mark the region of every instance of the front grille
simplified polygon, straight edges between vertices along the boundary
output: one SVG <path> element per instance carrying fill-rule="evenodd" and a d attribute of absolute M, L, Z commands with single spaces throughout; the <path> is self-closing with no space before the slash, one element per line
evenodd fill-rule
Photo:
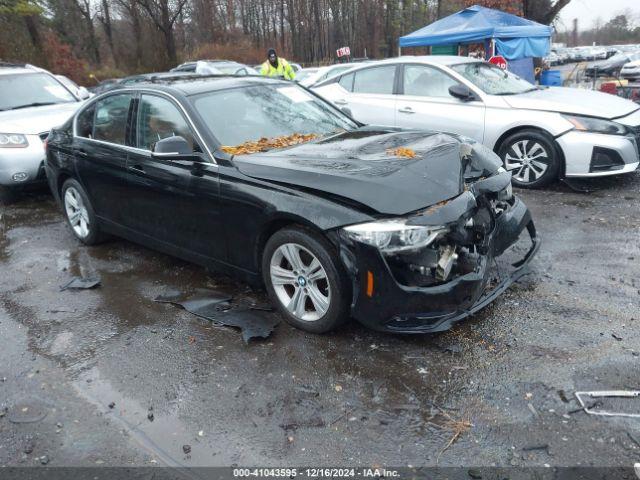
<path fill-rule="evenodd" d="M 43 132 L 39 134 L 38 135 L 41 140 L 42 141 L 44 142 L 47 138 L 49 135 L 49 131 L 45 132 Z"/>

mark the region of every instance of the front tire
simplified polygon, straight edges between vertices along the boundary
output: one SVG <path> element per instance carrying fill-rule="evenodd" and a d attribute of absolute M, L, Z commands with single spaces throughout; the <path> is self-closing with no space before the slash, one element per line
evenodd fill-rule
<path fill-rule="evenodd" d="M 526 129 L 511 135 L 503 141 L 498 152 L 505 168 L 512 173 L 512 181 L 515 186 L 522 188 L 537 188 L 549 185 L 558 179 L 561 163 L 558 149 L 552 137 L 544 132 L 532 129 Z"/>
<path fill-rule="evenodd" d="M 63 210 L 69 226 L 72 232 L 76 238 L 86 245 L 94 245 L 104 241 L 104 236 L 100 230 L 98 221 L 87 194 L 81 184 L 72 178 L 65 181 L 61 190 L 61 197 L 63 206 Z"/>
<path fill-rule="evenodd" d="M 263 279 L 272 302 L 290 325 L 311 333 L 327 333 L 348 320 L 351 291 L 351 285 L 334 249 L 328 241 L 320 235 L 308 229 L 300 227 L 292 227 L 278 231 L 269 239 L 265 247 L 262 260 Z"/>

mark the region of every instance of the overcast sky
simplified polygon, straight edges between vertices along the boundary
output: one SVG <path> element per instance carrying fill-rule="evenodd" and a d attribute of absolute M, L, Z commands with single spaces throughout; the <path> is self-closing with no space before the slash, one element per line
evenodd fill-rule
<path fill-rule="evenodd" d="M 571 29 L 572 23 L 574 18 L 578 18 L 580 31 L 592 27 L 595 20 L 600 16 L 605 22 L 617 14 L 628 9 L 632 11 L 637 22 L 640 15 L 640 0 L 573 0 L 561 11 L 560 20 L 557 26 L 558 30 Z"/>

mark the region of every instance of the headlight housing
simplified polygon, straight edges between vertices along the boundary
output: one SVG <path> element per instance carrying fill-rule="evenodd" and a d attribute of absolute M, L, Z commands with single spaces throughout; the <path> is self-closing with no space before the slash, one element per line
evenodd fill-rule
<path fill-rule="evenodd" d="M 0 148 L 26 148 L 28 145 L 28 141 L 25 135 L 19 134 L 0 133 Z"/>
<path fill-rule="evenodd" d="M 619 123 L 608 120 L 590 117 L 570 115 L 563 115 L 564 118 L 574 125 L 575 129 L 579 131 L 605 134 L 616 135 L 627 135 L 628 131 L 627 127 Z"/>
<path fill-rule="evenodd" d="M 344 232 L 350 239 L 376 247 L 385 255 L 408 252 L 421 249 L 431 244 L 449 230 L 443 226 L 423 226 L 407 225 L 407 219 L 391 219 L 355 225 L 343 228 Z"/>

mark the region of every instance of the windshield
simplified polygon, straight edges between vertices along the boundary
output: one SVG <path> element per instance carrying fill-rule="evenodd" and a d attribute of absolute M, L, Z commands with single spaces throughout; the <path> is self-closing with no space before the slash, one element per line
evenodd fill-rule
<path fill-rule="evenodd" d="M 452 66 L 451 68 L 486 93 L 492 95 L 511 95 L 523 93 L 538 89 L 527 81 L 510 72 L 506 71 L 487 63 L 481 62 L 472 62 Z"/>
<path fill-rule="evenodd" d="M 296 85 L 255 85 L 205 93 L 197 96 L 193 102 L 196 109 L 214 136 L 225 146 L 233 147 L 268 139 L 298 138 L 302 135 L 310 139 L 324 137 L 339 132 L 356 129 L 357 125 L 347 117 L 341 114 L 328 104 Z M 281 146 L 287 146 L 287 142 L 283 141 Z"/>
<path fill-rule="evenodd" d="M 318 71 L 318 69 L 304 69 L 297 73 L 296 80 L 301 81 L 310 77 L 310 76 L 315 75 Z"/>
<path fill-rule="evenodd" d="M 258 73 L 251 67 L 246 66 L 238 63 L 229 63 L 217 62 L 208 64 L 206 65 L 216 71 L 212 73 L 220 73 L 230 75 L 254 75 Z"/>
<path fill-rule="evenodd" d="M 34 73 L 32 74 L 0 75 L 0 110 L 8 110 L 40 105 L 46 105 L 71 102 L 78 100 L 58 81 L 46 73 Z"/>

